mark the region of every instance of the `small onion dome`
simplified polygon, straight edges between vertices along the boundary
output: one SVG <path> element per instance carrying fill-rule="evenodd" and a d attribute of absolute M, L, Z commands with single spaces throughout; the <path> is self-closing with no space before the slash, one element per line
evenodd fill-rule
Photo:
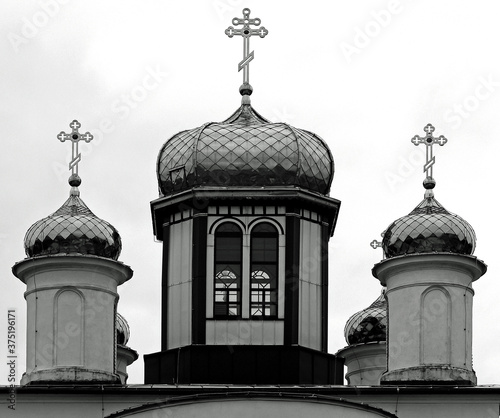
<path fill-rule="evenodd" d="M 116 315 L 116 322 L 117 344 L 125 346 L 129 340 L 130 336 L 130 330 L 129 326 L 127 322 L 123 316 L 117 312 Z"/>
<path fill-rule="evenodd" d="M 325 195 L 329 192 L 334 173 L 333 157 L 326 143 L 318 136 L 313 133 L 293 127 L 285 123 L 273 123 L 259 115 L 247 101 L 225 121 L 218 123 L 207 123 L 200 127 L 178 133 L 168 140 L 161 149 L 157 161 L 157 172 L 160 195 L 168 195 L 199 186 L 224 187 L 247 187 L 296 186 Z"/>
<path fill-rule="evenodd" d="M 27 231 L 24 242 L 25 250 L 28 257 L 34 257 L 44 255 L 79 254 L 88 254 L 117 260 L 121 251 L 121 239 L 117 230 L 107 222 L 94 215 L 79 196 L 78 187 L 73 187 L 67 201 L 53 214 L 34 223 Z"/>
<path fill-rule="evenodd" d="M 385 290 L 383 290 L 380 296 L 367 308 L 356 313 L 350 317 L 345 326 L 344 333 L 346 340 L 349 345 L 362 344 L 373 342 L 381 342 L 386 341 L 387 315 L 387 303 L 385 299 Z"/>
<path fill-rule="evenodd" d="M 474 252 L 476 239 L 474 231 L 470 224 L 460 217 L 447 211 L 434 197 L 432 191 L 428 190 L 424 199 L 411 213 L 393 222 L 383 234 L 382 247 L 387 258 L 411 254 L 422 253 L 443 252 L 470 255 Z"/>

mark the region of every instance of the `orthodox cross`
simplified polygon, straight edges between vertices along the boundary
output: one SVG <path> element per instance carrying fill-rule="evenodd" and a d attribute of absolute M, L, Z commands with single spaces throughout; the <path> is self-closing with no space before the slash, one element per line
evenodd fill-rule
<path fill-rule="evenodd" d="M 243 70 L 243 85 L 249 85 L 249 63 L 254 59 L 254 51 L 249 52 L 249 41 L 251 36 L 258 35 L 263 38 L 268 34 L 268 30 L 262 26 L 257 29 L 252 29 L 250 25 L 256 26 L 260 25 L 261 21 L 260 18 L 250 18 L 250 9 L 246 8 L 243 11 L 243 18 L 238 18 L 236 17 L 232 19 L 232 24 L 236 26 L 243 25 L 242 29 L 235 29 L 233 26 L 229 26 L 225 31 L 226 35 L 231 38 L 235 35 L 239 35 L 243 37 L 243 60 L 238 65 L 238 71 Z"/>
<path fill-rule="evenodd" d="M 410 141 L 416 146 L 423 143 L 426 145 L 426 163 L 423 171 L 426 172 L 426 177 L 431 180 L 433 172 L 432 168 L 435 162 L 435 158 L 433 155 L 433 145 L 438 143 L 441 147 L 446 144 L 448 140 L 442 135 L 436 138 L 432 135 L 435 129 L 432 124 L 428 123 L 424 128 L 426 135 L 425 137 L 420 137 L 419 135 L 415 135 Z"/>
<path fill-rule="evenodd" d="M 78 142 L 82 140 L 88 143 L 93 139 L 93 135 L 88 132 L 84 134 L 80 134 L 78 131 L 81 125 L 77 120 L 73 120 L 69 125 L 72 129 L 72 133 L 68 134 L 62 131 L 56 136 L 61 142 L 65 142 L 66 140 L 70 140 L 72 144 L 72 159 L 69 164 L 69 169 L 72 170 L 72 175 L 78 175 L 78 164 L 81 159 L 81 154 L 78 150 Z"/>

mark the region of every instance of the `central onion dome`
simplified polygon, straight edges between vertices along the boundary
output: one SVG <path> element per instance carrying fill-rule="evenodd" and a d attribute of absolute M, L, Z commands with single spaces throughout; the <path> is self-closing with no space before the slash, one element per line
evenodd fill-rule
<path fill-rule="evenodd" d="M 225 121 L 218 123 L 207 123 L 200 127 L 178 133 L 166 142 L 161 149 L 157 161 L 157 172 L 160 194 L 168 195 L 200 186 L 219 187 L 249 187 L 296 186 L 317 193 L 328 195 L 334 173 L 334 166 L 332 154 L 324 141 L 313 133 L 293 127 L 285 123 L 273 123 L 260 116 L 251 106 L 249 102 L 244 102 L 239 109 Z"/>
<path fill-rule="evenodd" d="M 383 234 L 382 247 L 387 258 L 411 254 L 440 252 L 472 255 L 475 248 L 476 237 L 473 229 L 469 223 L 459 216 L 448 211 L 435 199 L 432 190 L 427 190 L 424 200 L 409 214 L 394 221 Z M 433 188 L 432 183 L 425 188 Z"/>
<path fill-rule="evenodd" d="M 27 231 L 24 242 L 25 250 L 28 257 L 34 257 L 44 255 L 88 254 L 117 260 L 122 249 L 121 238 L 116 229 L 110 224 L 94 215 L 79 196 L 78 186 L 81 182 L 80 177 L 70 177 L 71 192 L 68 199 L 57 211 L 33 224 Z"/>
<path fill-rule="evenodd" d="M 378 298 L 367 308 L 352 315 L 346 323 L 344 331 L 345 339 L 349 345 L 364 344 L 371 342 L 381 342 L 386 341 L 387 317 L 387 303 L 385 299 L 385 290 L 383 290 Z"/>

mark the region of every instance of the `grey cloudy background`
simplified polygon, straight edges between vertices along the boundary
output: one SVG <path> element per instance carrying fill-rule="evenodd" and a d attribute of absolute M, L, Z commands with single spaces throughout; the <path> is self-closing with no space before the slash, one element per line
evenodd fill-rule
<path fill-rule="evenodd" d="M 223 32 L 246 6 L 270 32 L 265 39 L 251 38 L 255 59 L 251 64 L 252 104 L 265 118 L 287 122 L 318 134 L 330 145 L 337 168 L 330 196 L 343 201 L 337 227 L 330 244 L 330 353 L 344 346 L 343 326 L 351 314 L 371 304 L 381 289 L 370 268 L 382 258 L 381 249 L 373 250 L 369 245 L 393 220 L 410 212 L 423 198 L 423 150 L 409 142 L 430 121 L 450 142 L 436 149 L 436 197 L 446 208 L 469 221 L 478 235 L 476 255 L 490 266 L 487 274 L 474 285 L 474 365 L 480 384 L 500 382 L 500 327 L 498 233 L 498 181 L 500 86 L 500 5 L 497 1 L 367 0 L 352 2 L 317 0 L 302 1 L 218 0 L 173 1 L 91 0 L 2 1 L 0 3 L 0 136 L 1 142 L 0 291 L 0 319 L 12 307 L 18 310 L 19 379 L 25 367 L 25 286 L 12 275 L 11 266 L 24 258 L 23 236 L 31 224 L 57 210 L 68 196 L 70 145 L 55 138 L 76 117 L 82 124 L 81 131 L 94 133 L 95 140 L 82 148 L 80 195 L 95 214 L 117 227 L 124 243 L 120 260 L 134 268 L 134 279 L 120 287 L 119 311 L 128 319 L 132 333 L 129 345 L 142 355 L 160 350 L 160 327 L 161 245 L 153 239 L 149 202 L 158 197 L 155 170 L 156 156 L 163 143 L 176 132 L 227 118 L 240 104 L 238 63 L 242 54 L 242 38 L 229 39 Z M 143 382 L 143 357 L 130 368 L 130 384 Z M 0 321 L 0 359 L 7 357 L 5 321 Z M 7 366 L 0 360 L 0 384 L 7 384 Z"/>

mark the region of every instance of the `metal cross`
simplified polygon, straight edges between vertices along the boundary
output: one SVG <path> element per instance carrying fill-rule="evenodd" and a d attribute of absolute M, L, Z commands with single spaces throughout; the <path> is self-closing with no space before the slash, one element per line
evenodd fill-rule
<path fill-rule="evenodd" d="M 72 170 L 72 175 L 78 175 L 78 164 L 81 159 L 81 154 L 78 150 L 78 142 L 82 140 L 88 143 L 93 139 L 93 135 L 88 132 L 84 134 L 80 134 L 78 131 L 81 125 L 77 120 L 73 120 L 69 125 L 72 129 L 71 135 L 62 131 L 56 136 L 62 143 L 69 139 L 72 143 L 72 159 L 69 164 L 69 169 Z"/>
<path fill-rule="evenodd" d="M 432 178 L 433 172 L 432 168 L 435 162 L 435 158 L 433 155 L 433 145 L 438 143 L 441 147 L 446 144 L 448 140 L 442 135 L 438 137 L 433 137 L 433 133 L 435 129 L 432 124 L 428 123 L 424 128 L 424 132 L 426 132 L 426 137 L 420 137 L 419 135 L 415 135 L 411 140 L 412 143 L 417 146 L 423 143 L 426 145 L 426 163 L 423 170 L 426 174 L 427 178 Z"/>
<path fill-rule="evenodd" d="M 374 249 L 381 247 L 382 247 L 382 242 L 380 242 L 374 239 L 370 244 L 370 246 Z"/>
<path fill-rule="evenodd" d="M 242 36 L 244 41 L 243 46 L 243 60 L 238 65 L 238 71 L 243 70 L 243 84 L 249 84 L 249 64 L 254 58 L 254 51 L 249 52 L 249 40 L 252 35 L 257 35 L 263 38 L 268 34 L 268 30 L 263 26 L 257 29 L 250 28 L 250 25 L 256 26 L 260 25 L 261 21 L 260 18 L 250 18 L 250 9 L 246 8 L 243 11 L 243 18 L 238 18 L 236 17 L 232 19 L 232 24 L 236 26 L 243 25 L 242 29 L 236 29 L 232 26 L 229 26 L 225 31 L 226 35 L 231 38 L 235 35 L 239 35 Z"/>

